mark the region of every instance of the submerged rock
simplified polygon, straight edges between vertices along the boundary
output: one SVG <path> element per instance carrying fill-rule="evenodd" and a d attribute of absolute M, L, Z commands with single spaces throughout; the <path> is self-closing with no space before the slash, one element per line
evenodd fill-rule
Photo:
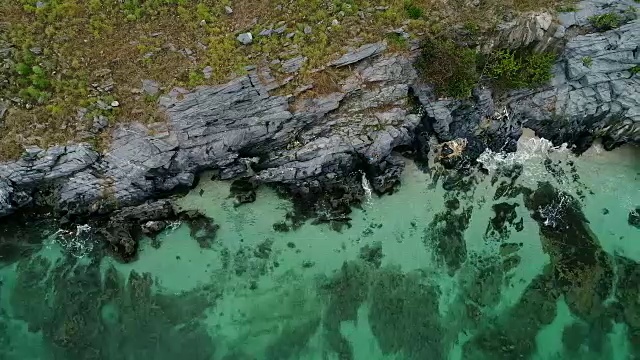
<path fill-rule="evenodd" d="M 640 207 L 636 207 L 636 209 L 629 212 L 628 219 L 628 221 L 629 225 L 633 226 L 639 229 L 640 229 Z"/>

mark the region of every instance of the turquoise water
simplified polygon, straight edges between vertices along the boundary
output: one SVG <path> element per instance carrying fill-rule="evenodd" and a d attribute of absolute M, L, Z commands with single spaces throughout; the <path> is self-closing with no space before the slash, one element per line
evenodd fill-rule
<path fill-rule="evenodd" d="M 182 209 L 200 209 L 221 226 L 210 248 L 201 248 L 186 225 L 177 223 L 154 240 L 142 240 L 139 260 L 123 265 L 94 251 L 98 246 L 82 235 L 71 243 L 50 232 L 42 235 L 42 246 L 15 261 L 0 263 L 0 359 L 396 359 L 640 359 L 640 230 L 628 224 L 629 212 L 640 205 L 640 158 L 635 150 L 627 148 L 608 153 L 593 149 L 580 159 L 537 139 L 523 139 L 518 154 L 487 154 L 481 159 L 491 174 L 457 178 L 435 169 L 423 173 L 408 159 L 400 190 L 392 196 L 373 197 L 351 214 L 352 221 L 338 232 L 328 224 L 306 224 L 295 230 L 277 233 L 272 225 L 284 221 L 291 205 L 266 187 L 260 189 L 255 203 L 234 207 L 227 183 L 202 180 L 197 188 L 179 201 Z M 516 167 L 522 173 L 513 183 L 505 170 Z"/>

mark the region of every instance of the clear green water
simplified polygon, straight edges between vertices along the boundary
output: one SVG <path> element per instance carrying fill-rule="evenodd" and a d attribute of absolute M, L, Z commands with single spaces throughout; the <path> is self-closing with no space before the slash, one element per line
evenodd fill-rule
<path fill-rule="evenodd" d="M 206 181 L 180 202 L 183 209 L 199 208 L 221 225 L 212 248 L 201 248 L 183 224 L 158 236 L 159 247 L 144 239 L 139 260 L 127 265 L 86 255 L 93 244 L 83 239 L 72 249 L 49 235 L 40 251 L 10 264 L 0 264 L 0 359 L 357 359 L 640 359 L 640 230 L 628 224 L 629 211 L 640 204 L 640 157 L 631 148 L 604 154 L 594 150 L 577 160 L 565 151 L 549 151 L 545 143 L 523 139 L 519 153 L 510 156 L 490 155 L 483 160 L 491 172 L 519 162 L 524 168 L 516 183 L 535 190 L 541 180 L 564 192 L 559 201 L 574 195 L 588 222 L 564 225 L 569 236 L 562 238 L 563 229 L 551 234 L 562 241 L 545 240 L 545 234 L 524 203 L 524 195 L 494 199 L 501 180 L 492 185 L 490 176 L 483 176 L 467 191 L 444 191 L 441 179 L 420 171 L 408 160 L 400 191 L 391 196 L 375 197 L 352 213 L 351 226 L 336 232 L 327 225 L 306 224 L 293 232 L 275 232 L 272 224 L 283 221 L 291 205 L 267 189 L 260 189 L 256 203 L 236 208 L 228 197 L 230 184 Z M 492 232 L 490 219 L 495 218 L 494 204 L 507 204 L 517 215 Z M 542 163 L 549 156 L 566 174 L 553 176 Z M 597 260 L 587 260 L 565 267 L 592 253 Z M 551 222 L 563 218 L 563 213 L 545 218 Z M 578 243 L 568 250 L 562 247 L 574 240 Z M 545 215 L 562 208 L 550 206 Z M 573 181 L 572 167 L 580 177 Z"/>

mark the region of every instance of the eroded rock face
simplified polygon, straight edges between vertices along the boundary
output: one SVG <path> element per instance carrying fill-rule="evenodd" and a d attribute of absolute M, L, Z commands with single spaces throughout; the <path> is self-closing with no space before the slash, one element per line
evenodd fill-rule
<path fill-rule="evenodd" d="M 35 203 L 42 197 L 35 191 L 44 181 L 51 185 L 50 204 L 62 213 L 106 213 L 118 207 L 135 205 L 146 199 L 192 186 L 196 173 L 205 169 L 216 169 L 220 179 L 250 178 L 257 183 L 279 184 L 296 194 L 322 194 L 333 188 L 356 185 L 344 180 L 364 170 L 376 179 L 375 187 L 382 192 L 388 191 L 397 181 L 403 165 L 391 154 L 396 147 L 409 145 L 420 116 L 408 113 L 407 97 L 409 85 L 417 76 L 409 59 L 398 56 L 362 61 L 368 56 L 376 55 L 384 48 L 378 44 L 365 54 L 353 54 L 350 59 L 361 62 L 355 67 L 355 74 L 344 82 L 341 92 L 329 94 L 320 98 L 294 101 L 291 97 L 269 95 L 268 91 L 278 86 L 255 71 L 221 86 L 204 88 L 191 92 L 177 88 L 159 100 L 168 117 L 168 127 L 155 129 L 153 135 L 144 127 L 136 124 L 116 129 L 110 150 L 102 156 L 83 145 L 37 150 L 19 161 L 3 165 L 0 169 L 0 214 L 6 215 L 22 206 Z"/>
<path fill-rule="evenodd" d="M 568 41 L 564 52 L 554 71 L 555 76 L 550 87 L 543 90 L 512 97 L 508 102 L 509 111 L 513 117 L 535 131 L 538 135 L 551 140 L 557 145 L 565 142 L 576 144 L 578 152 L 586 150 L 596 138 L 602 138 L 605 148 L 610 149 L 627 142 L 640 143 L 640 76 L 631 70 L 640 64 L 640 54 L 637 49 L 640 42 L 640 20 L 636 20 L 616 29 L 602 33 L 580 35 Z"/>
<path fill-rule="evenodd" d="M 194 91 L 176 88 L 158 100 L 168 119 L 167 124 L 154 125 L 153 131 L 137 123 L 114 130 L 111 148 L 102 155 L 82 144 L 47 149 L 30 148 L 22 159 L 0 165 L 0 216 L 8 215 L 23 207 L 37 205 L 51 207 L 61 214 L 101 214 L 192 187 L 196 175 L 203 170 L 215 170 L 221 180 L 247 178 L 259 184 L 277 185 L 297 199 L 312 205 L 312 211 L 357 203 L 362 191 L 361 178 L 364 173 L 377 193 L 390 193 L 397 186 L 404 164 L 397 151 L 408 149 L 423 158 L 430 150 L 429 138 L 433 136 L 441 143 L 465 143 L 461 156 L 446 156 L 445 166 L 468 169 L 486 148 L 496 152 L 514 151 L 524 125 L 558 144 L 564 142 L 575 144 L 578 151 L 586 149 L 596 137 L 602 137 L 607 150 L 626 142 L 640 143 L 640 76 L 630 70 L 639 64 L 640 19 L 612 31 L 577 36 L 569 41 L 555 71 L 555 77 L 550 87 L 513 94 L 498 103 L 489 89 L 477 89 L 468 100 L 437 99 L 428 85 L 420 82 L 412 63 L 415 55 L 378 56 L 385 48 L 384 43 L 370 44 L 347 54 L 332 65 L 352 67 L 353 75 L 340 84 L 340 91 L 313 98 L 273 95 L 268 92 L 281 86 L 267 71 L 250 68 L 249 73 L 221 86 L 199 88 Z M 532 17 L 535 29 L 551 29 L 558 24 L 543 17 Z M 250 202 L 252 195 L 239 200 Z M 525 41 L 540 39 L 524 36 Z"/>

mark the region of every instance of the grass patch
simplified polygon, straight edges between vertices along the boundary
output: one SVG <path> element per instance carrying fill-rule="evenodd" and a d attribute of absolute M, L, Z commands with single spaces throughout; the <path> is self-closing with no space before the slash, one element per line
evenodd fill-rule
<path fill-rule="evenodd" d="M 630 70 L 630 72 L 634 75 L 640 74 L 640 65 L 637 65 L 633 67 Z"/>
<path fill-rule="evenodd" d="M 618 27 L 623 23 L 623 18 L 619 15 L 615 13 L 605 13 L 605 14 L 589 17 L 588 19 L 591 24 L 596 30 L 601 31 L 605 31 L 613 29 Z"/>
<path fill-rule="evenodd" d="M 593 63 L 593 59 L 589 56 L 582 58 L 582 62 L 585 67 L 591 67 Z"/>

